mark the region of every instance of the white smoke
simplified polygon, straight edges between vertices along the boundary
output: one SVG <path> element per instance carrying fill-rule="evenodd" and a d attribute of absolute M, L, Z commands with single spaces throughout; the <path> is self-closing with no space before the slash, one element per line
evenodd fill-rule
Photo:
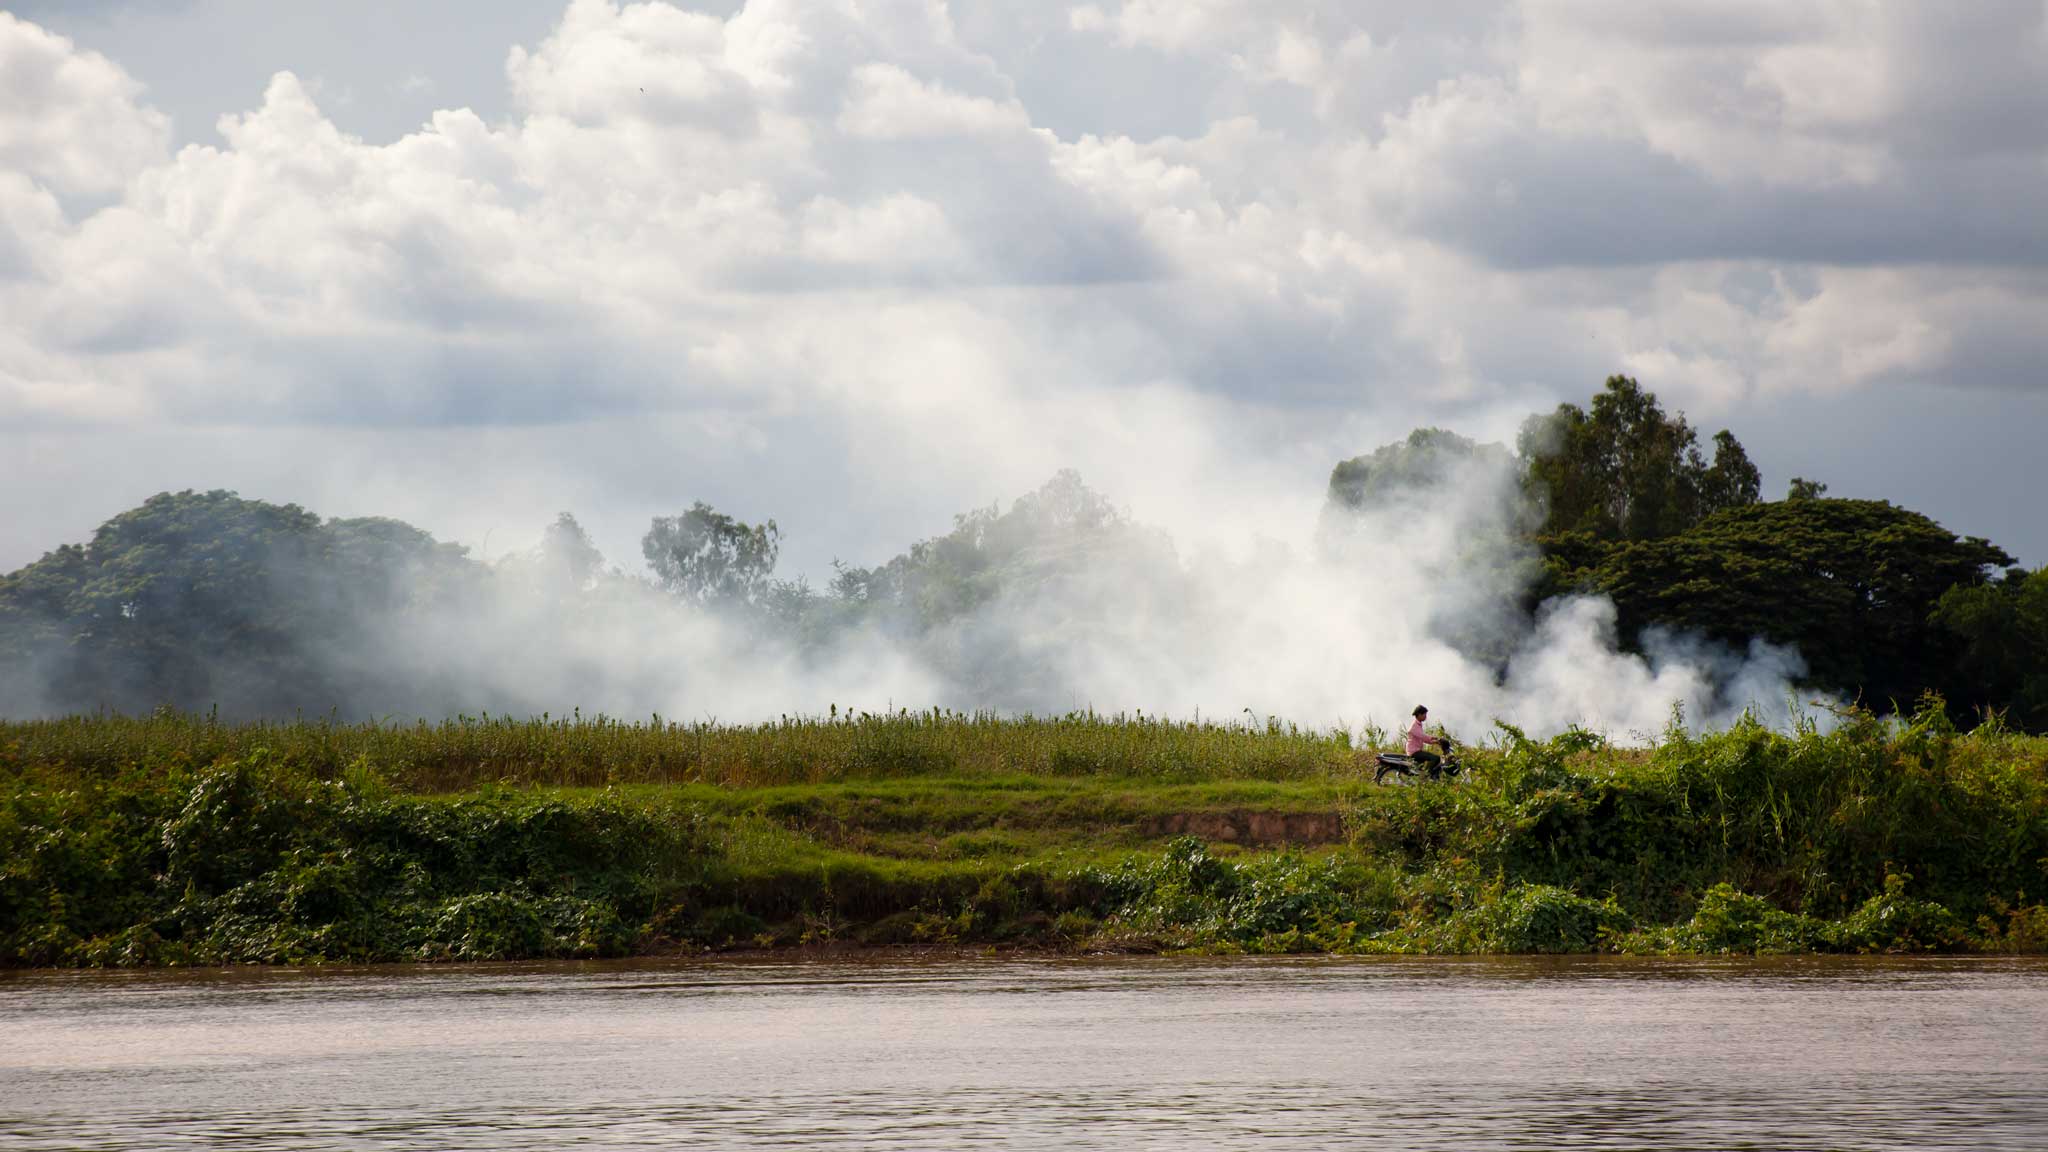
<path fill-rule="evenodd" d="M 1483 736 L 1495 718 L 1539 736 L 1577 725 L 1628 741 L 1651 738 L 1678 713 L 1695 725 L 1724 726 L 1748 710 L 1778 726 L 1792 722 L 1799 655 L 1755 640 L 1744 653 L 1697 638 L 1653 630 L 1627 651 L 1609 600 L 1575 595 L 1525 610 L 1539 562 L 1522 528 L 1531 520 L 1513 460 L 1501 452 L 1443 461 L 1429 476 L 1357 508 L 1328 510 L 1319 525 L 1276 496 L 1266 536 L 1221 522 L 1187 551 L 1165 532 L 1113 516 L 1021 516 L 986 531 L 1004 538 L 1003 563 L 937 588 L 964 607 L 932 613 L 915 588 L 877 610 L 822 596 L 797 620 L 752 609 L 711 610 L 669 595 L 644 577 L 599 565 L 594 551 L 569 558 L 540 550 L 482 567 L 435 552 L 357 568 L 338 585 L 321 552 L 277 553 L 268 582 L 294 604 L 315 587 L 321 610 L 282 624 L 297 660 L 281 695 L 269 665 L 241 663 L 231 647 L 194 675 L 227 716 L 334 708 L 346 719 L 435 719 L 460 713 L 660 715 L 679 721 L 755 722 L 793 714 L 935 708 L 1045 714 L 1083 710 L 1225 720 L 1281 718 L 1316 728 L 1394 727 L 1419 702 L 1456 733 Z M 11 669 L 0 712 L 35 715 L 96 705 L 45 690 L 43 671 Z"/>
<path fill-rule="evenodd" d="M 582 711 L 750 723 L 790 714 L 934 707 L 1040 714 L 1086 710 L 1228 720 L 1280 718 L 1319 728 L 1393 727 L 1419 702 L 1455 732 L 1482 736 L 1496 718 L 1539 736 L 1579 725 L 1624 742 L 1652 738 L 1678 714 L 1694 725 L 1725 726 L 1748 710 L 1778 727 L 1793 722 L 1798 653 L 1756 641 L 1745 651 L 1658 630 L 1642 638 L 1640 655 L 1623 649 L 1612 602 L 1583 595 L 1547 602 L 1531 617 L 1519 609 L 1535 565 L 1530 546 L 1505 528 L 1526 515 L 1512 469 L 1493 458 L 1455 466 L 1430 485 L 1403 489 L 1397 502 L 1343 514 L 1343 524 L 1291 540 L 1266 539 L 1235 553 L 1211 547 L 1183 556 L 1164 533 L 1134 526 L 1104 535 L 1069 537 L 1048 530 L 983 603 L 928 630 L 890 626 L 884 619 L 824 628 L 806 639 L 755 617 L 710 612 L 675 601 L 644 581 L 615 573 L 573 593 L 502 566 L 487 595 L 409 617 L 401 628 L 356 646 L 365 674 L 381 666 L 401 693 L 384 697 L 382 711 Z"/>
<path fill-rule="evenodd" d="M 1262 545 L 1236 557 L 1213 551 L 1181 559 L 1164 547 L 1091 554 L 1087 564 L 1049 580 L 1011 589 L 917 655 L 952 696 L 943 703 L 1008 709 L 1128 711 L 1179 716 L 1279 716 L 1318 726 L 1392 725 L 1419 702 L 1455 729 L 1483 731 L 1495 717 L 1540 735 L 1579 725 L 1622 739 L 1643 739 L 1664 729 L 1677 709 L 1692 723 L 1723 727 L 1749 710 L 1773 725 L 1789 724 L 1801 662 L 1796 653 L 1755 640 L 1744 654 L 1696 637 L 1651 634 L 1639 655 L 1622 650 L 1611 601 L 1582 595 L 1544 604 L 1532 620 L 1519 608 L 1536 565 L 1532 547 L 1508 529 L 1525 520 L 1514 469 L 1502 458 L 1467 461 L 1427 487 L 1404 489 L 1398 502 L 1349 513 L 1342 531 Z M 979 673 L 967 683 L 956 673 L 963 666 Z"/>

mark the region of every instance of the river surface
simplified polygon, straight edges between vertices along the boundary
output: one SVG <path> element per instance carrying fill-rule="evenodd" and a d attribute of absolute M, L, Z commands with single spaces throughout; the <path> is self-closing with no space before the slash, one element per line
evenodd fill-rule
<path fill-rule="evenodd" d="M 0 974 L 0 1149 L 1118 1148 L 1723 1149 L 2048 1149 L 2048 962 L 1976 961 L 1492 959 L 1254 961 L 1250 960 L 948 960 L 671 962 L 153 974 Z"/>

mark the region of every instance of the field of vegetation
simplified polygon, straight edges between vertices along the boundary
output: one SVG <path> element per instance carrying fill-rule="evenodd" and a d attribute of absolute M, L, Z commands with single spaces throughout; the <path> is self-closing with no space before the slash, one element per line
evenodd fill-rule
<path fill-rule="evenodd" d="M 1831 730 L 1688 732 L 1674 725 L 1653 748 L 1623 749 L 1581 731 L 1538 742 L 1503 726 L 1470 754 L 1467 778 L 1445 784 L 1373 785 L 1369 743 L 1341 732 L 1123 717 L 1008 718 L 931 712 L 798 718 L 751 728 L 592 719 L 465 719 L 410 727 L 306 722 L 234 725 L 174 714 L 0 724 L 0 965 L 163 965 L 564 957 L 809 946 L 913 946 L 1212 952 L 1539 952 L 2044 951 L 2048 940 L 2048 741 L 1985 724 L 1964 733 L 1931 705 L 1900 721 L 1849 712 Z"/>

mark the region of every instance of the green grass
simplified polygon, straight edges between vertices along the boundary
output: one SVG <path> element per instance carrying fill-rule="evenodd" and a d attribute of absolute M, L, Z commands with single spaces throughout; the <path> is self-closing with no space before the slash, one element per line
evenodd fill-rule
<path fill-rule="evenodd" d="M 1834 731 L 1669 733 L 1652 749 L 1617 749 L 1582 731 L 1534 742 L 1505 727 L 1459 783 L 1378 787 L 1347 737 L 1277 725 L 1251 727 L 1084 715 L 1040 719 L 905 713 L 733 727 L 477 718 L 424 727 L 305 723 L 233 726 L 185 716 L 95 717 L 0 725 L 0 964 L 105 965 L 476 959 L 843 944 L 1274 952 L 2042 950 L 2048 939 L 2048 742 L 1989 726 L 1961 733 L 1933 706 L 1904 723 L 1850 713 Z"/>

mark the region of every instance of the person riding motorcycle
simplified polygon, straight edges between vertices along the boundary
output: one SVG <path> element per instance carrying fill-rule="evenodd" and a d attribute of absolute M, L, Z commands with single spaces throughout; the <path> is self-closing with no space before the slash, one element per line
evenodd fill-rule
<path fill-rule="evenodd" d="M 1417 768 L 1424 771 L 1426 775 L 1433 775 L 1442 765 L 1442 755 L 1427 748 L 1433 744 L 1448 749 L 1449 745 L 1445 739 L 1428 735 L 1423 731 L 1428 712 L 1426 706 L 1419 705 L 1412 711 L 1413 722 L 1406 735 L 1405 750 Z"/>

